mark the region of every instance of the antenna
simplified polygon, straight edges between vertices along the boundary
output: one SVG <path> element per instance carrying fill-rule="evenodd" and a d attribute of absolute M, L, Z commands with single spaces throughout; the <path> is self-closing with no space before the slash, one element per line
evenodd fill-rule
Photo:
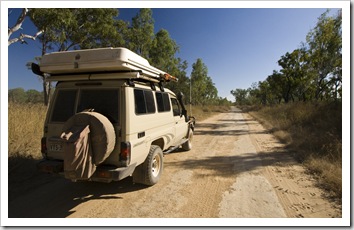
<path fill-rule="evenodd" d="M 189 100 L 190 104 L 190 115 L 193 116 L 192 111 L 192 79 L 190 76 L 190 102 Z"/>

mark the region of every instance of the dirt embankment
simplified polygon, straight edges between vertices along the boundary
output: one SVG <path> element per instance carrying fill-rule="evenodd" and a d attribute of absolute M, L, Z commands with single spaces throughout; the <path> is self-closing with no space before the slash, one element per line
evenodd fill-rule
<path fill-rule="evenodd" d="M 197 124 L 193 141 L 193 149 L 188 152 L 178 151 L 164 156 L 165 165 L 163 174 L 160 182 L 152 187 L 147 187 L 132 183 L 130 177 L 122 181 L 108 184 L 94 183 L 73 183 L 59 177 L 37 176 L 32 178 L 38 180 L 42 179 L 43 183 L 32 182 L 38 186 L 29 186 L 27 191 L 11 199 L 9 203 L 9 217 L 88 217 L 101 218 L 106 217 L 115 218 L 119 217 L 150 218 L 211 218 L 226 217 L 231 218 L 254 217 L 286 217 L 290 218 L 303 217 L 307 218 L 320 217 L 324 218 L 333 217 L 341 217 L 341 207 L 326 199 L 326 194 L 315 186 L 316 181 L 305 173 L 305 169 L 295 161 L 279 142 L 251 117 L 235 108 L 230 112 L 222 113 Z M 15 191 L 19 183 L 9 183 L 9 191 Z M 175 225 L 183 225 L 177 221 Z"/>

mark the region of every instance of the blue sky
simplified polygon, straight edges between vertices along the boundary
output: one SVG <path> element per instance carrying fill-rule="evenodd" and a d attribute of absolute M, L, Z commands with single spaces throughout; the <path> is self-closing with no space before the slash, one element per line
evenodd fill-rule
<path fill-rule="evenodd" d="M 307 33 L 315 26 L 318 18 L 328 8 L 202 8 L 153 8 L 153 17 L 155 21 L 155 32 L 163 28 L 167 30 L 181 49 L 177 56 L 187 61 L 189 66 L 187 73 L 189 77 L 192 64 L 200 57 L 208 69 L 208 73 L 218 90 L 218 96 L 232 98 L 230 91 L 237 88 L 247 89 L 254 82 L 262 81 L 275 70 L 279 69 L 277 62 L 286 52 L 290 52 L 299 47 L 301 42 L 305 42 Z M 40 43 L 28 40 L 28 45 L 18 43 L 10 45 L 8 49 L 8 89 L 21 87 L 27 90 L 32 89 L 42 90 L 41 81 L 25 67 L 26 63 L 41 54 Z M 119 19 L 129 20 L 136 15 L 139 9 L 131 8 L 119 8 Z M 32 34 L 36 32 L 28 17 L 24 23 L 22 32 Z M 9 16 L 9 26 L 13 25 L 19 14 L 19 10 L 14 10 Z M 332 9 L 330 14 L 335 13 L 338 9 Z M 322 7 L 319 1 L 318 7 Z"/>

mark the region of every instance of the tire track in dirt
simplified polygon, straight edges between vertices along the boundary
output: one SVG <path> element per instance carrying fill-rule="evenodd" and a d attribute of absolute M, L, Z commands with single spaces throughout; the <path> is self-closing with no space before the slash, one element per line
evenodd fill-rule
<path fill-rule="evenodd" d="M 247 122 L 240 112 L 236 114 L 235 119 L 239 125 L 237 128 L 245 134 L 239 136 L 239 137 L 234 144 L 233 154 L 239 157 L 233 161 L 234 165 L 234 169 L 238 174 L 236 180 L 229 189 L 228 191 L 224 192 L 222 201 L 219 206 L 219 217 L 239 217 L 244 218 L 265 217 L 269 218 L 274 217 L 286 217 L 285 213 L 272 187 L 261 171 L 262 163 L 257 153 L 257 151 L 251 141 Z"/>

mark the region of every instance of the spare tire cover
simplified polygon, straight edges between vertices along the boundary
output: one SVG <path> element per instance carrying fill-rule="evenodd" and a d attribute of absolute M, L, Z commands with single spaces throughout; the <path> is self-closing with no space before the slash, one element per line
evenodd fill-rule
<path fill-rule="evenodd" d="M 115 147 L 116 137 L 113 125 L 105 116 L 99 113 L 95 112 L 80 112 L 71 117 L 63 126 L 63 132 L 65 132 L 73 126 L 82 125 L 84 126 L 89 125 L 90 131 L 90 143 L 93 156 L 93 164 L 97 165 L 103 162 L 111 153 Z"/>

